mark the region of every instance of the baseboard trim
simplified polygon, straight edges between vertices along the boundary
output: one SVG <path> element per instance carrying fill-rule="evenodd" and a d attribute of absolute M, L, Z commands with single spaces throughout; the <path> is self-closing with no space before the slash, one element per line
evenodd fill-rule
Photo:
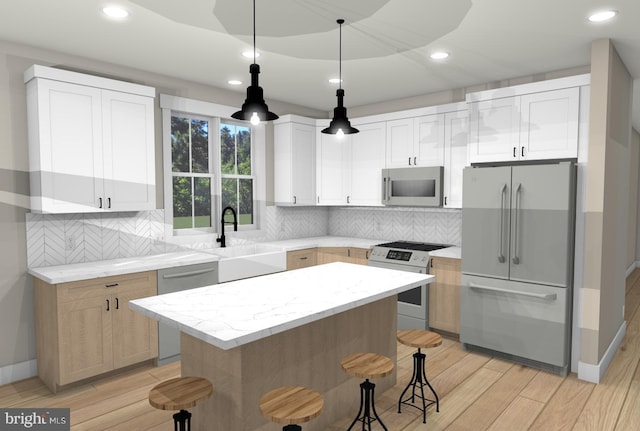
<path fill-rule="evenodd" d="M 635 261 L 627 268 L 625 278 L 629 277 L 631 274 L 635 269 L 640 267 L 640 261 Z"/>
<path fill-rule="evenodd" d="M 19 363 L 0 367 L 0 385 L 7 384 L 32 377 L 37 376 L 37 363 L 36 358 L 32 360 L 26 361 Z"/>
<path fill-rule="evenodd" d="M 616 335 L 609 346 L 603 357 L 597 365 L 585 363 L 581 361 L 578 362 L 578 379 L 588 381 L 594 383 L 600 383 L 601 380 L 609 366 L 623 339 L 626 333 L 626 321 L 623 321 Z"/>

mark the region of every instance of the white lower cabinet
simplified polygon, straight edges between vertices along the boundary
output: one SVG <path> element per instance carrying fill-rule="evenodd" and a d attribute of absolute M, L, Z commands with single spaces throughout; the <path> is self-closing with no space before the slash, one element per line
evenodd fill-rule
<path fill-rule="evenodd" d="M 29 155 L 32 211 L 47 213 L 72 213 L 110 211 L 130 211 L 155 209 L 155 176 L 154 101 L 155 92 L 153 88 L 41 66 L 34 66 L 25 72 L 27 99 L 29 139 Z"/>

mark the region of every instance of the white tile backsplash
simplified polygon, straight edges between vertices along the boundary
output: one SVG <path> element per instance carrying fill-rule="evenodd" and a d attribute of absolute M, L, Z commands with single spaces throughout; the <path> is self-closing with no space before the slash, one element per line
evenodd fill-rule
<path fill-rule="evenodd" d="M 217 247 L 216 243 L 208 242 L 177 245 L 164 240 L 164 210 L 120 213 L 45 215 L 28 213 L 26 219 L 28 267 L 37 267 L 138 256 L 143 256 L 182 250 L 186 247 L 193 248 L 208 248 Z M 261 224 L 259 230 L 234 232 L 228 232 L 228 244 L 271 241 L 331 235 L 336 236 L 445 243 L 459 246 L 461 242 L 461 210 L 410 208 L 322 207 L 284 207 L 266 206 L 263 201 L 258 208 Z"/>

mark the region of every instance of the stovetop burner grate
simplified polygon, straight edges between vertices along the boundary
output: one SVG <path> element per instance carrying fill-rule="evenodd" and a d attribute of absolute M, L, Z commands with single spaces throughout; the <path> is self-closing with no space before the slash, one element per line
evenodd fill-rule
<path fill-rule="evenodd" d="M 376 246 L 382 247 L 400 249 L 407 250 L 432 251 L 448 247 L 450 246 L 443 244 L 425 243 L 406 241 L 395 241 L 390 243 L 379 244 Z"/>

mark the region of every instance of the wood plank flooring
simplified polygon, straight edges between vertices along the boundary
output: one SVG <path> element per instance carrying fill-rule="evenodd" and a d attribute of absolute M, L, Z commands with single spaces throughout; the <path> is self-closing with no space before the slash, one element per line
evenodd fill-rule
<path fill-rule="evenodd" d="M 435 412 L 435 406 L 429 407 L 426 426 L 417 410 L 405 406 L 402 414 L 397 414 L 397 400 L 411 374 L 413 348 L 398 344 L 398 384 L 382 394 L 377 394 L 376 408 L 390 431 L 442 430 L 453 431 L 471 430 L 476 431 L 555 431 L 565 430 L 624 431 L 640 429 L 640 315 L 640 269 L 636 269 L 627 280 L 625 316 L 627 323 L 627 333 L 601 384 L 597 385 L 578 380 L 574 373 L 566 378 L 484 355 L 463 351 L 458 342 L 446 338 L 441 346 L 426 350 L 428 378 L 440 395 L 440 412 Z M 172 412 L 155 410 L 147 402 L 148 391 L 157 383 L 180 374 L 179 362 L 160 367 L 142 366 L 124 373 L 72 388 L 55 395 L 51 394 L 36 377 L 0 387 L 0 407 L 71 407 L 71 430 L 76 431 L 121 430 L 125 431 L 168 431 L 173 429 Z M 326 431 L 345 430 L 353 418 L 345 416 Z M 359 379 L 354 379 L 354 396 L 358 396 Z M 280 430 L 281 426 L 273 424 L 273 430 Z"/>

